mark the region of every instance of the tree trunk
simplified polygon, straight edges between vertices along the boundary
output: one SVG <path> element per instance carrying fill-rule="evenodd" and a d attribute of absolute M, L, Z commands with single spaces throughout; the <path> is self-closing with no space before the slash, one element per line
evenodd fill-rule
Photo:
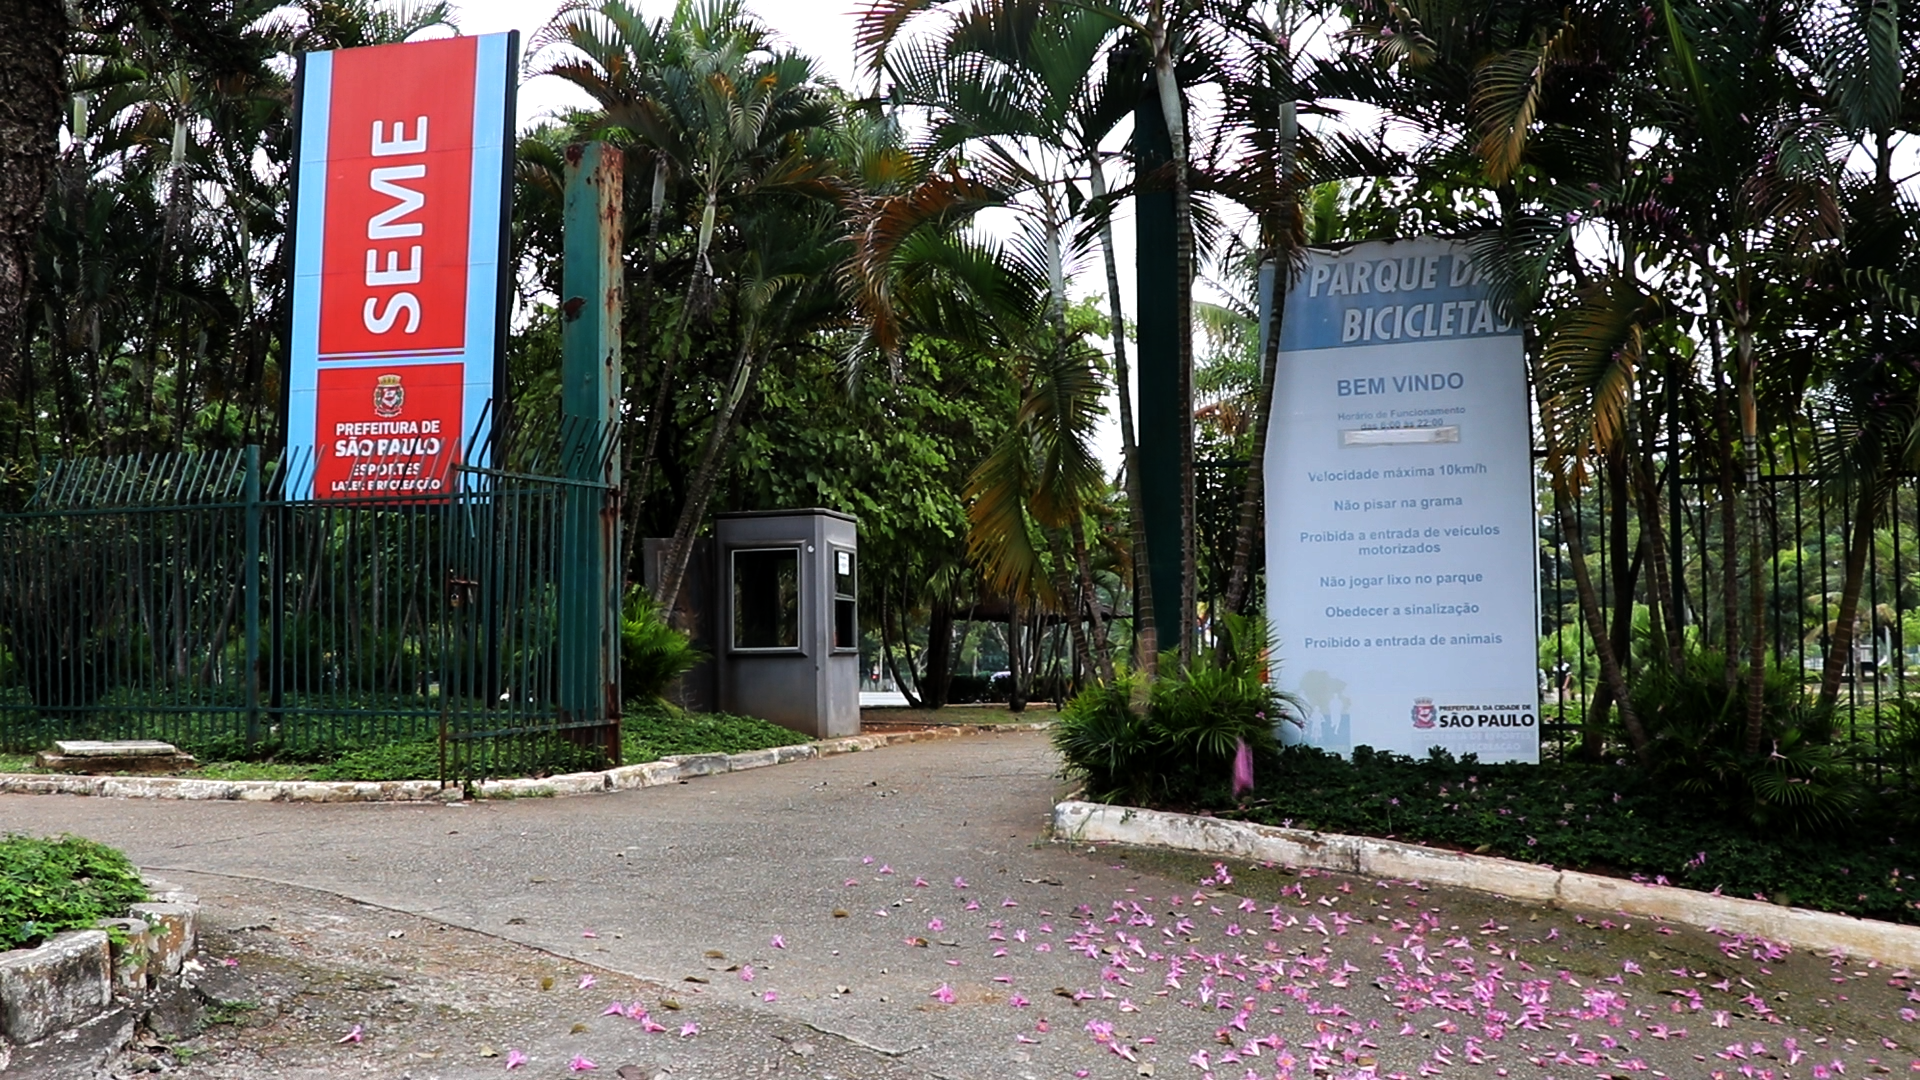
<path fill-rule="evenodd" d="M 1123 449 L 1123 482 L 1128 503 L 1134 616 L 1133 623 L 1135 662 L 1150 680 L 1157 674 L 1158 646 L 1154 616 L 1151 567 L 1138 468 L 1138 450 L 1131 398 L 1132 389 L 1117 264 L 1110 217 L 1102 218 L 1099 231 L 1108 289 L 1109 327 L 1116 367 L 1116 394 Z M 1107 190 L 1096 146 L 1088 155 L 1090 181 L 1095 199 L 1105 199 Z"/>
<path fill-rule="evenodd" d="M 1254 443 L 1248 463 L 1233 551 L 1231 571 L 1224 604 L 1230 612 L 1243 615 L 1246 598 L 1251 591 L 1251 563 L 1254 539 L 1263 533 L 1264 485 L 1264 462 L 1269 432 L 1284 302 L 1289 274 L 1286 260 L 1276 261 L 1271 315 L 1263 348 L 1262 379 L 1254 421 Z"/>
<path fill-rule="evenodd" d="M 1073 651 L 1073 663 L 1076 671 L 1092 671 L 1091 650 L 1085 621 L 1080 611 L 1082 597 L 1073 585 L 1073 570 L 1060 530 L 1044 529 L 1053 564 L 1053 586 L 1062 616 L 1068 620 L 1068 630 Z"/>
<path fill-rule="evenodd" d="M 1764 569 L 1764 550 L 1762 546 L 1763 502 L 1760 491 L 1756 388 L 1757 372 L 1753 335 L 1748 310 L 1743 298 L 1736 307 L 1740 382 L 1740 410 L 1747 499 L 1750 616 L 1746 730 L 1742 748 L 1748 756 L 1758 753 L 1763 734 L 1765 711 L 1766 651 Z"/>
<path fill-rule="evenodd" d="M 1835 704 L 1839 688 L 1852 654 L 1854 642 L 1854 628 L 1868 560 L 1874 541 L 1875 502 L 1873 485 L 1863 480 L 1847 549 L 1842 591 L 1837 618 L 1831 633 L 1823 666 L 1818 702 L 1820 708 L 1829 708 Z"/>
<path fill-rule="evenodd" d="M 33 280 L 35 242 L 43 216 L 57 150 L 57 137 L 66 92 L 65 71 L 69 31 L 66 4 L 59 0 L 12 0 L 0 5 L 0 401 L 20 400 L 28 363 L 25 322 Z M 23 409 L 13 434 L 16 438 L 31 426 L 29 410 Z"/>
<path fill-rule="evenodd" d="M 653 345 L 651 325 L 654 287 L 664 206 L 667 171 L 665 155 L 657 155 L 652 186 L 644 265 L 639 286 L 635 291 L 631 325 L 637 328 L 633 353 L 640 365 L 650 360 Z M 649 445 L 636 462 L 633 440 L 622 439 L 625 456 L 621 476 L 637 478 L 624 507 L 631 563 L 627 576 L 634 581 L 644 581 L 643 553 L 640 533 L 646 492 L 642 484 L 650 483 L 652 459 L 657 445 L 655 419 L 662 416 L 662 406 L 649 413 L 647 421 Z M 632 399 L 640 384 L 636 377 L 627 380 L 630 410 L 637 408 L 638 402 Z M 669 371 L 663 370 L 655 398 L 658 404 L 659 391 L 670 387 Z"/>
<path fill-rule="evenodd" d="M 1627 514 L 1628 490 L 1625 445 L 1623 441 L 1609 451 L 1603 470 L 1608 490 L 1607 544 L 1613 569 L 1611 605 L 1612 616 L 1608 639 L 1614 655 L 1629 676 L 1631 665 L 1631 622 L 1639 559 L 1644 547 L 1630 556 Z M 1590 704 L 1588 719 L 1583 732 L 1583 755 L 1592 760 L 1604 758 L 1604 720 L 1615 699 L 1612 685 L 1602 683 Z"/>
<path fill-rule="evenodd" d="M 1027 689 L 1021 643 L 1022 603 L 1018 598 L 1009 596 L 1008 633 L 1009 685 L 1009 713 L 1023 713 L 1027 704 Z"/>
<path fill-rule="evenodd" d="M 892 648 L 892 622 L 887 590 L 883 587 L 879 590 L 880 596 L 882 632 L 882 649 L 883 661 L 896 686 L 906 699 L 910 708 L 920 709 L 921 703 L 917 695 L 917 684 L 914 690 L 908 690 L 906 681 L 901 679 Z"/>
<path fill-rule="evenodd" d="M 703 226 L 699 235 L 693 264 L 675 331 L 669 340 L 654 399 L 646 420 L 646 441 L 634 490 L 636 502 L 644 500 L 656 463 L 661 431 L 666 422 L 677 364 L 686 347 L 692 310 L 703 282 L 715 213 L 715 198 L 709 193 L 703 215 Z M 656 181 L 656 191 L 664 193 L 664 185 Z M 658 218 L 657 214 L 649 230 L 657 230 Z M 687 502 L 693 501 L 691 491 Z"/>
<path fill-rule="evenodd" d="M 1549 465 L 1555 510 L 1568 551 L 1581 611 L 1600 661 L 1603 678 L 1618 708 L 1632 748 L 1637 756 L 1646 761 L 1648 742 L 1644 730 L 1632 708 L 1622 669 L 1608 633 L 1604 617 L 1586 560 L 1579 522 L 1572 510 L 1572 501 L 1556 454 L 1551 454 Z"/>
<path fill-rule="evenodd" d="M 1225 601 L 1228 610 L 1242 615 L 1250 591 L 1252 551 L 1255 538 L 1263 532 L 1264 486 L 1264 461 L 1270 424 L 1280 336 L 1284 320 L 1284 302 L 1291 278 L 1292 256 L 1298 242 L 1296 205 L 1293 170 L 1296 121 L 1293 101 L 1282 104 L 1277 122 L 1280 166 L 1278 220 L 1268 222 L 1270 258 L 1274 269 L 1268 323 L 1263 344 L 1262 377 L 1254 420 L 1254 444 L 1248 466 Z"/>
<path fill-rule="evenodd" d="M 949 694 L 953 653 L 951 640 L 954 622 L 952 605 L 946 597 L 939 597 L 931 606 L 927 646 L 923 655 L 924 675 L 920 685 L 920 698 L 922 707 L 932 709 L 943 708 L 947 703 Z"/>
<path fill-rule="evenodd" d="M 1714 423 L 1716 431 L 1716 447 L 1721 476 L 1722 570 L 1723 645 L 1725 652 L 1725 685 L 1730 694 L 1738 685 L 1740 626 L 1738 572 L 1738 506 L 1739 492 L 1733 446 L 1734 438 L 1728 410 L 1723 358 L 1717 320 L 1708 321 L 1708 335 L 1712 358 Z"/>
<path fill-rule="evenodd" d="M 1093 577 L 1083 518 L 1076 516 L 1071 523 L 1071 536 L 1083 603 L 1092 627 L 1094 643 L 1094 656 L 1100 681 L 1110 684 L 1115 676 L 1111 648 L 1106 621 L 1101 613 L 1097 589 Z"/>
<path fill-rule="evenodd" d="M 1179 353 L 1177 394 L 1180 402 L 1181 508 L 1182 519 L 1180 625 L 1179 630 L 1180 654 L 1183 664 L 1191 662 L 1195 651 L 1197 584 L 1192 385 L 1193 367 L 1192 319 L 1192 289 L 1194 257 L 1188 151 L 1183 108 L 1172 51 L 1172 39 L 1163 2 L 1155 4 L 1149 26 L 1158 96 L 1169 137 L 1174 177 L 1173 191 L 1176 256 L 1176 337 Z"/>
<path fill-rule="evenodd" d="M 1651 583 L 1658 611 L 1653 613 L 1664 640 L 1662 653 L 1675 671 L 1683 664 L 1684 637 L 1669 568 L 1669 556 L 1656 483 L 1647 456 L 1639 456 L 1634 464 L 1634 478 L 1643 533 L 1648 545 L 1648 557 L 1652 574 Z"/>
<path fill-rule="evenodd" d="M 732 384 L 714 419 L 699 466 L 682 508 L 674 534 L 666 553 L 666 564 L 662 569 L 659 601 L 662 610 L 671 617 L 689 560 L 693 539 L 703 521 L 719 469 L 720 461 L 741 401 L 751 384 L 756 362 L 750 346 L 752 327 L 742 329 L 743 341 L 736 360 Z"/>

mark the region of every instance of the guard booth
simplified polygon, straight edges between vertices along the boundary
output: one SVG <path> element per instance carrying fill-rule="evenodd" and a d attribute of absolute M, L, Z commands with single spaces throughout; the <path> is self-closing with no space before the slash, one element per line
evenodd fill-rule
<path fill-rule="evenodd" d="M 818 739 L 859 733 L 859 623 L 857 615 L 857 518 L 827 509 L 719 514 L 715 525 L 713 629 L 719 704 L 721 710 L 761 717 Z"/>

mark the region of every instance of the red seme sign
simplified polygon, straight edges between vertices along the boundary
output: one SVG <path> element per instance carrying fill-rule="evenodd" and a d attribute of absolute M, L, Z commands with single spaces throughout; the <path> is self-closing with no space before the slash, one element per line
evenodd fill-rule
<path fill-rule="evenodd" d="M 475 38 L 452 39 L 336 52 L 330 114 L 318 353 L 325 356 L 447 352 L 465 348 L 471 178 L 474 121 L 472 92 L 476 71 Z"/>

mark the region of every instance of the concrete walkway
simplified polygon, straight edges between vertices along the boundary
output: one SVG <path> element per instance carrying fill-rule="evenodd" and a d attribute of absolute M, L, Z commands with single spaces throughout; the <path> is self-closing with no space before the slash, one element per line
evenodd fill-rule
<path fill-rule="evenodd" d="M 683 1005 L 672 1021 L 700 1023 L 703 1009 L 754 1010 L 868 1050 L 889 1076 L 1022 1077 L 1453 1075 L 1464 1076 L 1814 1076 L 1842 1061 L 1849 1075 L 1920 1070 L 1911 976 L 1741 940 L 1587 914 L 1552 912 L 1410 885 L 1233 865 L 1227 884 L 1204 862 L 1151 854 L 1071 849 L 1043 841 L 1050 806 L 1064 790 L 1044 733 L 1005 733 L 929 742 L 626 793 L 446 806 L 185 803 L 0 796 L 0 823 L 10 831 L 83 834 L 124 848 L 145 868 L 231 876 L 316 889 L 476 931 L 657 983 Z M 433 1076 L 492 1075 L 500 1064 L 440 1066 Z M 523 1075 L 564 1076 L 564 1061 L 532 1061 Z M 788 1075 L 828 1076 L 799 1056 L 782 1067 Z M 634 1041 L 673 1047 L 634 1025 Z"/>

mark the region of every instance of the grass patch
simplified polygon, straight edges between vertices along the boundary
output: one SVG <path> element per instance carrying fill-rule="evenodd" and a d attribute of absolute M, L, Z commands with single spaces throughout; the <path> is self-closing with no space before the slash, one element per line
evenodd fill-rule
<path fill-rule="evenodd" d="M 147 900 L 148 894 L 136 870 L 121 851 L 71 835 L 52 840 L 10 834 L 0 837 L 0 951 L 34 946 L 52 935 L 69 930 L 92 927 L 99 919 L 124 916 L 131 904 Z"/>
<path fill-rule="evenodd" d="M 195 747 L 203 763 L 177 776 L 230 781 L 258 780 L 283 781 L 367 782 L 438 779 L 441 753 L 437 740 L 415 738 L 344 748 L 329 757 L 306 748 L 296 752 L 268 746 L 257 760 L 237 758 L 235 746 Z M 643 763 L 671 755 L 742 752 L 805 743 L 808 737 L 761 719 L 724 713 L 677 713 L 652 705 L 632 705 L 623 720 L 622 760 L 628 764 Z M 538 749 L 516 770 L 499 774 L 541 776 L 606 768 L 605 760 L 597 751 L 556 742 Z M 0 754 L 0 772 L 48 772 L 33 767 L 31 755 Z"/>
<path fill-rule="evenodd" d="M 1580 764 L 1492 765 L 1438 755 L 1419 761 L 1358 747 L 1351 762 L 1307 747 L 1289 747 L 1264 769 L 1250 801 L 1235 809 L 1222 783 L 1205 801 L 1220 815 L 1297 828 L 1400 839 L 1521 860 L 1897 922 L 1920 924 L 1920 846 L 1910 829 L 1867 813 L 1845 828 L 1806 833 L 1760 832 L 1705 812 L 1695 799 L 1679 798 L 1625 766 Z"/>
<path fill-rule="evenodd" d="M 1057 718 L 1057 710 L 1049 706 L 1029 706 L 1019 714 L 1009 711 L 1005 705 L 952 705 L 939 709 L 916 709 L 901 707 L 883 707 L 862 709 L 864 721 L 886 724 L 971 725 L 1030 724 L 1049 722 Z"/>
<path fill-rule="evenodd" d="M 641 707 L 623 719 L 623 760 L 628 764 L 644 763 L 672 755 L 711 753 L 737 753 L 805 743 L 811 741 L 804 735 L 761 719 L 725 713 L 673 713 L 657 707 Z"/>

